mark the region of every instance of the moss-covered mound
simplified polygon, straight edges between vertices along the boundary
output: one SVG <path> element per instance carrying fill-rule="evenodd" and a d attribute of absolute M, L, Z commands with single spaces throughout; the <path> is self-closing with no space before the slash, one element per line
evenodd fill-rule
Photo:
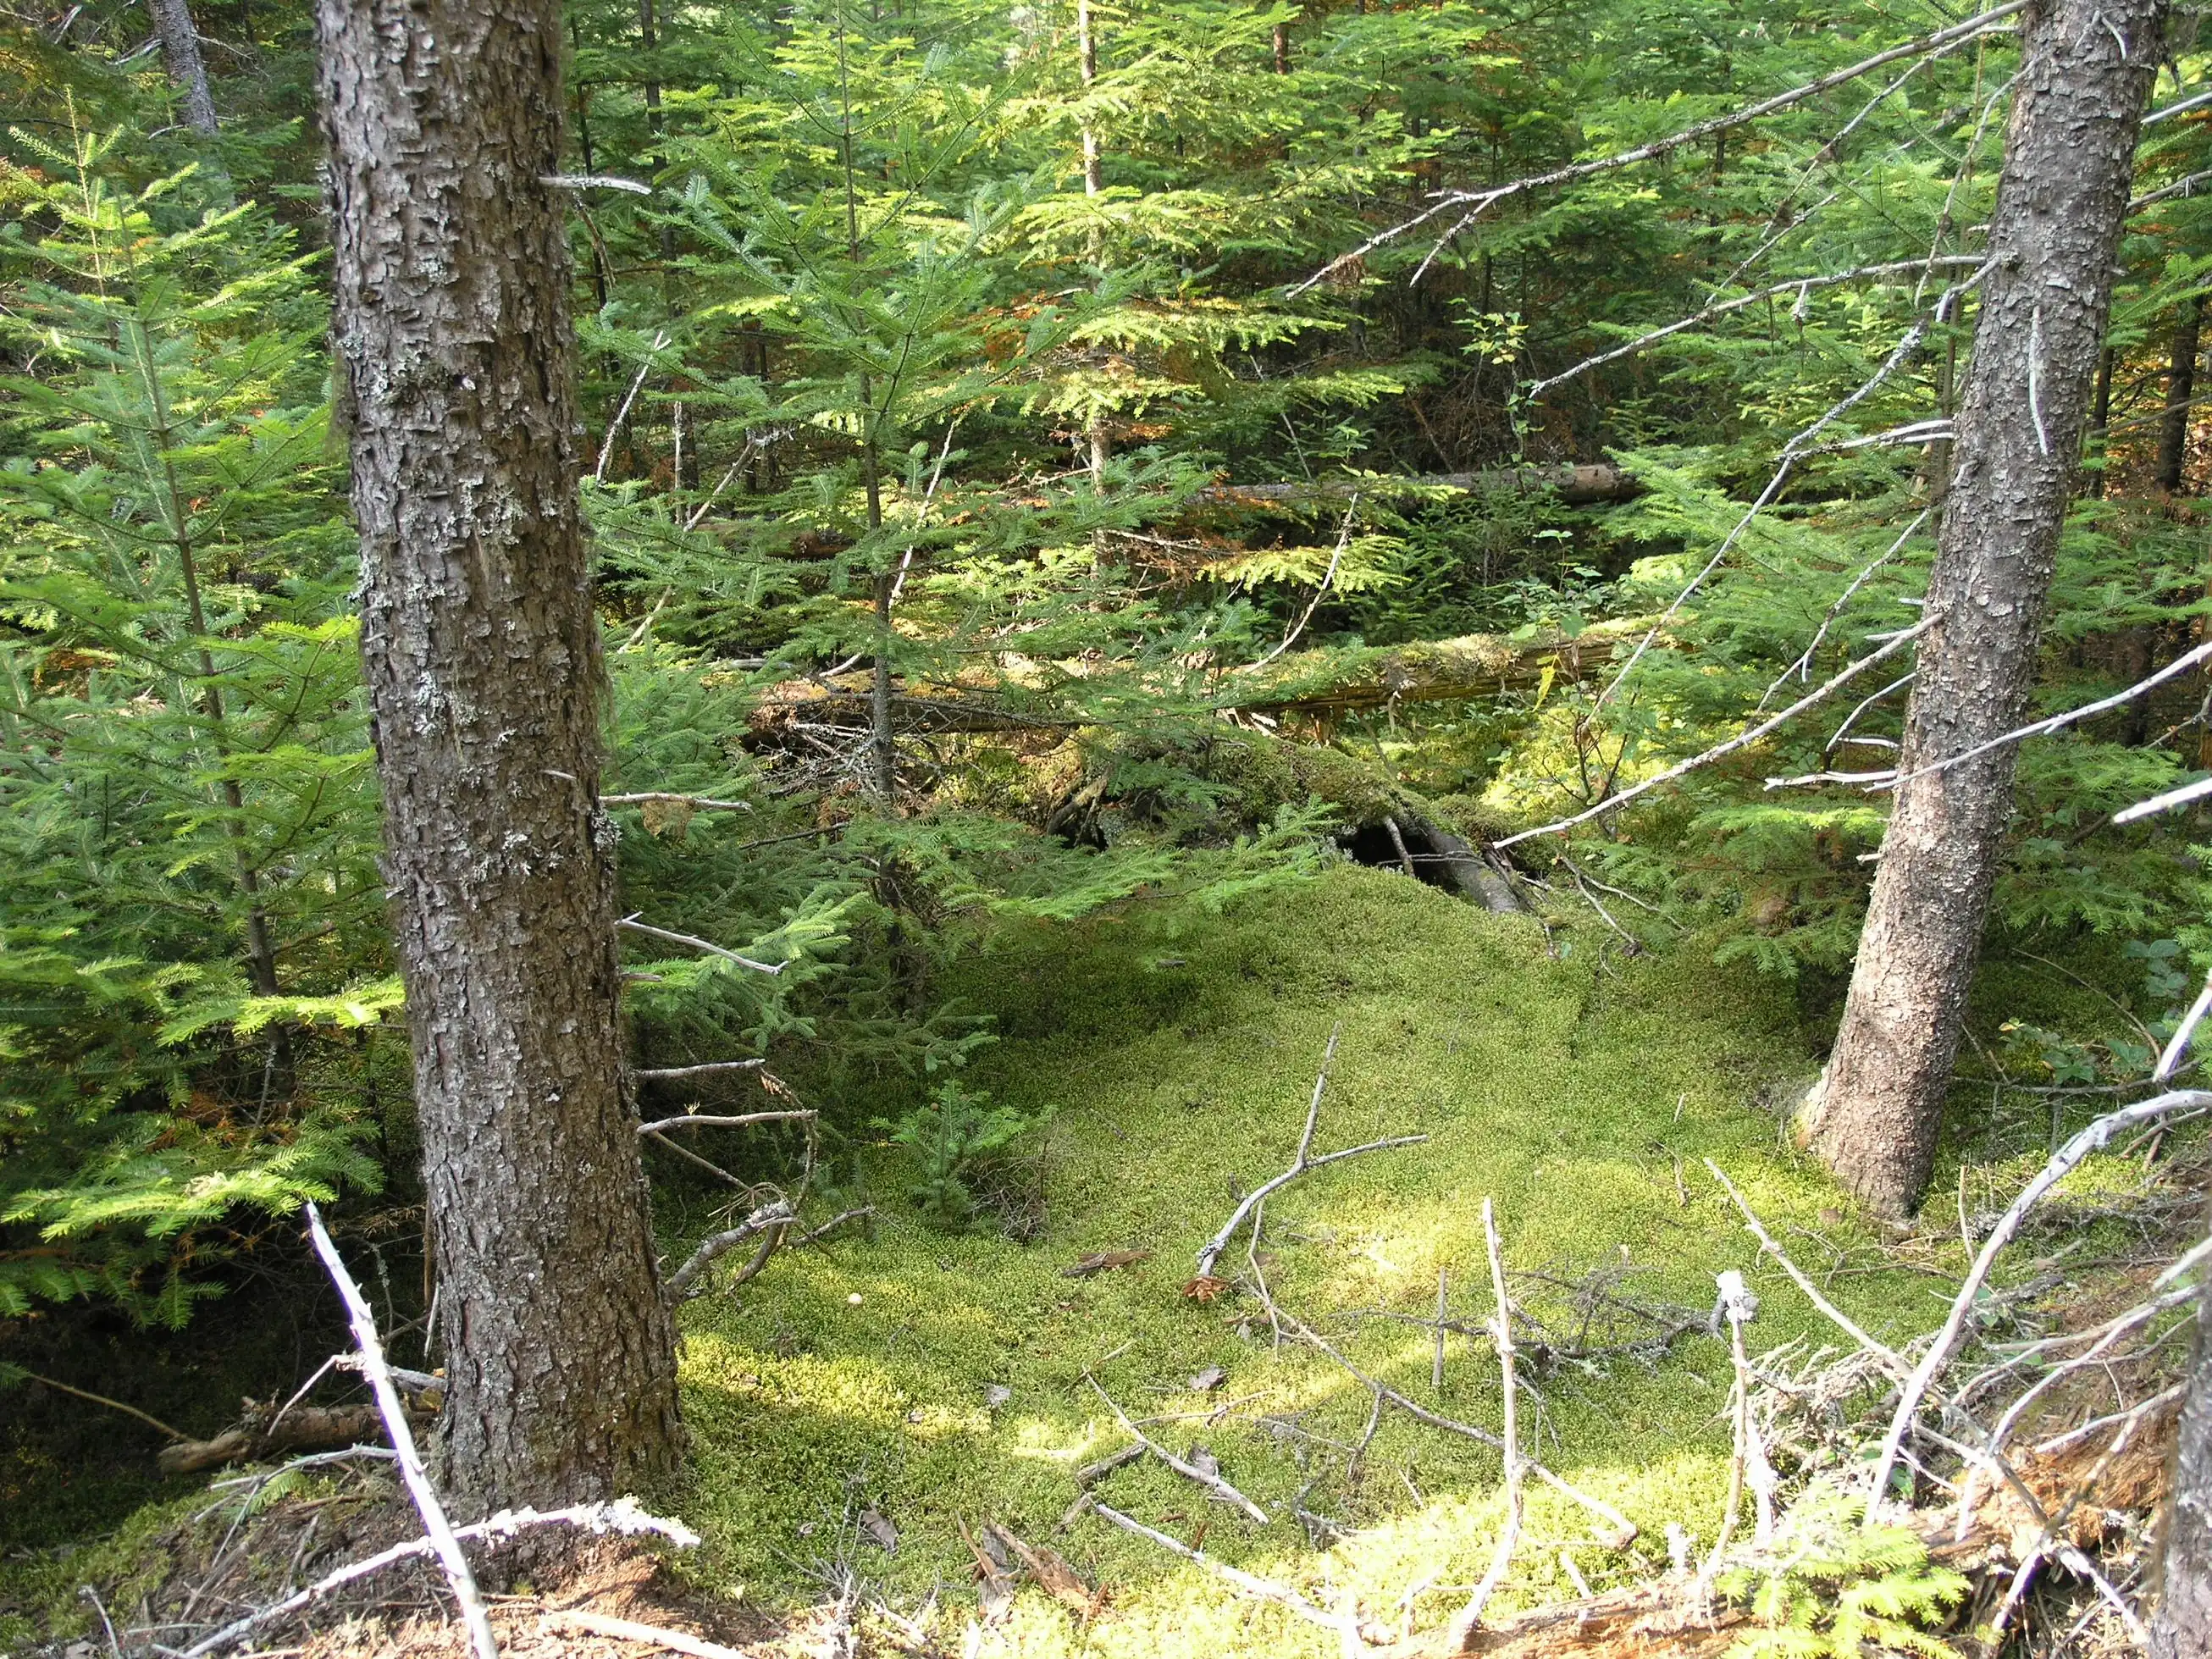
<path fill-rule="evenodd" d="M 1620 1288 L 1648 1299 L 1707 1306 L 1717 1269 L 1742 1267 L 1766 1294 L 1760 1346 L 1820 1331 L 1787 1281 L 1763 1273 L 1698 1162 L 1714 1157 L 1771 1219 L 1839 1233 L 1832 1188 L 1786 1152 L 1763 1100 L 1804 1065 L 1790 1006 L 1769 987 L 1693 960 L 1599 965 L 1594 940 L 1480 911 L 1402 877 L 1346 867 L 1220 917 L 1146 912 L 1009 937 L 967 971 L 967 997 L 997 1015 L 1002 1036 L 967 1080 L 1030 1112 L 1057 1108 L 1045 1145 L 1045 1225 L 1035 1243 L 933 1232 L 898 1206 L 899 1170 L 876 1170 L 880 1231 L 781 1258 L 761 1279 L 689 1307 L 684 1374 L 696 1472 L 686 1512 L 709 1540 L 700 1571 L 770 1599 L 819 1594 L 814 1566 L 840 1553 L 897 1595 L 972 1595 L 961 1525 L 992 1521 L 1058 1549 L 1111 1592 L 1110 1611 L 1088 1629 L 1031 1590 L 981 1651 L 1147 1656 L 1329 1653 L 1335 1638 L 1254 1602 L 1090 1513 L 1054 1530 L 1079 1493 L 1077 1468 L 1128 1442 L 1085 1372 L 1176 1452 L 1202 1443 L 1270 1518 L 1262 1527 L 1156 1462 L 1128 1465 L 1098 1486 L 1115 1508 L 1323 1601 L 1350 1591 L 1370 1620 L 1434 1624 L 1480 1575 L 1502 1514 L 1498 1454 L 1387 1413 L 1362 1457 L 1370 1396 L 1325 1357 L 1275 1336 L 1253 1297 L 1187 1297 L 1195 1253 L 1247 1191 L 1290 1163 L 1329 1032 L 1340 1028 L 1316 1149 L 1422 1133 L 1429 1140 L 1315 1170 L 1267 1204 L 1259 1266 L 1277 1297 L 1364 1366 L 1447 1414 L 1496 1429 L 1501 1389 L 1487 1344 L 1451 1334 L 1442 1392 L 1431 1389 L 1432 1316 L 1442 1270 L 1455 1320 L 1478 1326 L 1491 1312 L 1479 1215 L 1494 1199 L 1510 1266 L 1573 1279 L 1604 1263 L 1636 1269 Z M 1645 1529 L 1627 1559 L 1595 1543 L 1583 1512 L 1539 1489 L 1504 1606 L 1568 1591 L 1564 1553 L 1594 1586 L 1663 1558 L 1668 1521 L 1711 1536 L 1726 1481 L 1726 1349 L 1698 1330 L 1649 1367 L 1633 1357 L 1534 1375 L 1522 1418 L 1536 1456 L 1620 1505 Z M 1918 1328 L 1930 1304 L 1911 1279 L 1875 1273 L 1837 1281 L 1835 1293 L 1877 1330 Z M 1085 1279 L 1063 1273 L 1086 1253 L 1145 1249 L 1150 1259 Z M 840 1523 L 866 1507 L 896 1529 L 894 1553 Z M 1340 1522 L 1346 1535 L 1317 1551 L 1296 1507 Z M 1241 1237 L 1219 1271 L 1253 1270 Z M 1218 1366 L 1226 1379 L 1208 1392 L 1190 1382 Z"/>

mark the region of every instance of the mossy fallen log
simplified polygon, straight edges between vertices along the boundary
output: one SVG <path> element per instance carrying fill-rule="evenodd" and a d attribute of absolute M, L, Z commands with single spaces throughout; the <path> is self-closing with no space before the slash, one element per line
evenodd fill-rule
<path fill-rule="evenodd" d="M 1293 653 L 1256 672 L 1224 677 L 1210 700 L 1220 710 L 1322 717 L 1414 702 L 1469 700 L 1553 684 L 1576 683 L 1609 662 L 1615 647 L 1638 639 L 1652 624 L 1647 617 L 1601 622 L 1572 636 L 1549 629 L 1528 635 L 1477 635 L 1399 646 Z M 891 712 L 900 730 L 972 733 L 1069 726 L 1089 723 L 1075 716 L 1020 705 L 1002 691 L 909 680 L 894 690 Z M 870 692 L 864 674 L 830 680 L 791 680 L 773 688 L 757 708 L 751 721 L 755 733 L 766 736 L 781 725 L 799 718 L 865 726 L 870 718 Z"/>
<path fill-rule="evenodd" d="M 1201 489 L 1191 499 L 1193 505 L 1276 506 L 1347 499 L 1356 492 L 1374 499 L 1410 501 L 1440 490 L 1474 493 L 1554 494 L 1565 506 L 1613 505 L 1634 499 L 1644 488 L 1633 475 L 1610 463 L 1532 465 L 1405 478 L 1345 479 L 1258 484 L 1221 484 Z"/>
<path fill-rule="evenodd" d="M 1647 617 L 1595 623 L 1571 637 L 1553 629 L 1522 636 L 1480 634 L 1400 646 L 1292 653 L 1261 671 L 1226 683 L 1221 700 L 1228 707 L 1259 712 L 1328 714 L 1411 702 L 1465 700 L 1530 688 L 1544 683 L 1574 683 L 1609 661 L 1615 647 L 1640 638 L 1653 624 Z"/>

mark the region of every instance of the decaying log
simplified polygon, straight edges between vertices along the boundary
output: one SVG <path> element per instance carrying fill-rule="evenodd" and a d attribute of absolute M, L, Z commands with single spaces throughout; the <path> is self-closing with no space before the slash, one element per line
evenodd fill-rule
<path fill-rule="evenodd" d="M 251 1407 L 240 1424 L 209 1440 L 179 1442 L 163 1448 L 157 1455 L 157 1467 L 163 1475 L 185 1474 L 240 1461 L 265 1459 L 288 1452 L 332 1449 L 360 1443 L 381 1443 L 384 1432 L 382 1420 L 374 1405 L 295 1407 L 270 1426 L 272 1403 Z"/>
<path fill-rule="evenodd" d="M 1191 497 L 1194 505 L 1279 505 L 1344 500 L 1355 492 L 1376 499 L 1411 499 L 1432 490 L 1533 495 L 1553 491 L 1563 504 L 1572 506 L 1610 505 L 1627 501 L 1643 493 L 1643 485 L 1633 475 L 1610 463 L 1580 465 L 1531 465 L 1402 479 L 1346 479 L 1306 483 L 1210 486 Z"/>
<path fill-rule="evenodd" d="M 1522 637 L 1484 634 L 1394 647 L 1291 653 L 1256 672 L 1229 677 L 1214 693 L 1216 707 L 1239 712 L 1326 716 L 1408 703 L 1469 700 L 1545 684 L 1577 683 L 1609 661 L 1613 647 L 1649 632 L 1650 618 L 1613 619 L 1592 624 L 1571 639 L 1553 629 Z M 902 730 L 976 733 L 1072 727 L 1082 723 L 1066 716 L 1011 705 L 984 691 L 952 685 L 908 685 L 891 697 L 892 719 Z M 870 691 L 863 675 L 789 680 L 767 692 L 750 719 L 752 732 L 763 736 L 794 718 L 863 727 L 870 716 Z"/>

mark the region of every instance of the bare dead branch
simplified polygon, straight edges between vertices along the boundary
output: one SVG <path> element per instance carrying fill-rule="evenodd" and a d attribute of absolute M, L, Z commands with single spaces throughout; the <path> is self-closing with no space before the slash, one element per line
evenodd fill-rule
<path fill-rule="evenodd" d="M 2085 1158 L 2105 1146 L 2120 1130 L 2185 1110 L 2212 1106 L 2212 1091 L 2172 1091 L 2106 1115 L 2070 1139 L 2022 1189 L 1993 1228 L 1960 1289 L 1942 1328 L 1905 1382 L 1875 1462 L 1867 1514 L 1869 1527 L 1876 1524 L 1888 1477 L 1930 1384 L 1950 1357 L 1996 1259 L 2036 1204 Z"/>
<path fill-rule="evenodd" d="M 191 1437 L 135 1407 L 17 1367 L 10 1367 L 11 1372 L 25 1380 L 53 1389 L 58 1392 L 118 1411 L 137 1419 L 177 1442 L 188 1442 Z"/>
<path fill-rule="evenodd" d="M 396 1386 L 386 1366 L 371 1310 L 335 1248 L 313 1200 L 304 1207 L 310 1238 L 346 1306 L 359 1355 L 361 1370 L 374 1393 L 404 1484 L 422 1521 L 428 1539 L 441 1565 L 478 1659 L 498 1659 L 499 1649 L 471 1567 L 424 1468 Z"/>
<path fill-rule="evenodd" d="M 798 1238 L 790 1242 L 787 1248 L 796 1249 L 817 1243 L 838 1228 L 849 1222 L 874 1215 L 874 1206 L 865 1206 L 846 1210 Z"/>
<path fill-rule="evenodd" d="M 775 1110 L 738 1115 L 689 1114 L 639 1124 L 637 1133 L 658 1136 L 668 1130 L 691 1127 L 741 1127 L 764 1122 L 813 1120 L 817 1115 L 814 1109 Z"/>
<path fill-rule="evenodd" d="M 1358 491 L 1353 490 L 1331 559 L 1312 600 L 1279 643 L 1264 657 L 1251 665 L 1245 672 L 1252 672 L 1265 666 L 1288 651 L 1303 632 L 1329 590 L 1344 555 L 1349 546 L 1359 499 Z"/>
<path fill-rule="evenodd" d="M 635 1498 L 625 1497 L 608 1502 L 586 1504 L 550 1511 L 502 1510 L 482 1522 L 455 1529 L 455 1538 L 472 1541 L 507 1539 L 526 1528 L 547 1525 L 571 1525 L 595 1534 L 657 1534 L 684 1548 L 696 1547 L 700 1538 L 679 1522 L 655 1516 L 641 1509 Z M 282 1601 L 252 1612 L 180 1651 L 175 1659 L 197 1659 L 236 1643 L 272 1622 L 289 1616 L 324 1596 L 402 1561 L 434 1555 L 437 1550 L 429 1539 L 424 1538 L 403 1542 L 341 1567 Z"/>
<path fill-rule="evenodd" d="M 1972 747 L 1904 774 L 1897 781 L 1900 783 L 1939 772 L 2000 747 L 2056 731 L 2120 708 L 2168 680 L 2212 659 L 2212 641 L 2207 641 L 2187 651 L 2160 669 L 2120 692 L 2042 720 L 2030 723 Z"/>
<path fill-rule="evenodd" d="M 1838 617 L 1869 579 L 1899 551 L 1935 509 L 1924 508 L 1882 554 L 1864 567 L 1829 607 L 1805 651 L 1769 685 L 1756 708 L 1761 710 L 1793 673 L 1801 676 L 1801 681 L 1808 680 L 1811 664 Z"/>
<path fill-rule="evenodd" d="M 750 958 L 702 939 L 643 924 L 633 915 L 617 920 L 617 927 L 666 942 L 680 945 L 734 962 L 744 967 L 771 975 L 780 975 L 787 963 L 769 964 Z"/>
<path fill-rule="evenodd" d="M 641 792 L 600 796 L 599 804 L 603 807 L 659 804 L 683 805 L 696 811 L 750 811 L 755 809 L 750 802 L 740 800 L 725 800 L 695 795 L 663 792 Z"/>
<path fill-rule="evenodd" d="M 1175 1472 L 1214 1492 L 1216 1496 L 1237 1507 L 1263 1526 L 1268 1521 L 1266 1512 L 1255 1503 L 1216 1472 L 1211 1472 L 1193 1462 L 1178 1457 L 1146 1435 L 1103 1389 L 1094 1376 L 1085 1373 L 1085 1379 L 1117 1418 L 1126 1431 L 1140 1442 L 1144 1449 Z"/>
<path fill-rule="evenodd" d="M 744 1659 L 738 1650 L 688 1633 L 582 1609 L 559 1609 L 540 1615 L 540 1627 L 575 1630 L 687 1655 L 696 1659 Z"/>
<path fill-rule="evenodd" d="M 1241 1571 L 1137 1521 L 1103 1502 L 1093 1501 L 1092 1510 L 1120 1528 L 1144 1538 L 1200 1566 L 1243 1593 L 1281 1607 L 1309 1622 L 1332 1631 L 1342 1631 L 1346 1626 L 1346 1618 L 1317 1607 L 1290 1587 Z"/>
<path fill-rule="evenodd" d="M 1475 191 L 1448 191 L 1424 212 L 1372 237 L 1290 290 L 1293 298 L 1350 263 L 1449 212 L 1472 204 L 1473 207 L 1443 240 L 1446 241 L 1468 222 L 1496 202 L 1532 191 L 1573 182 L 1670 154 L 1676 149 L 1807 101 L 1894 62 L 1948 47 L 1983 32 L 2027 7 L 2030 0 L 2008 0 L 1948 27 L 1874 55 L 1843 69 L 1727 114 L 1690 125 L 1656 141 L 1607 156 L 1575 163 Z"/>
<path fill-rule="evenodd" d="M 1387 1403 L 1428 1425 L 1474 1440 L 1502 1452 L 1504 1446 L 1501 1437 L 1429 1409 L 1360 1369 L 1309 1326 L 1285 1310 L 1280 1316 L 1289 1334 L 1318 1349 L 1370 1391 L 1380 1406 Z M 1607 1522 L 1607 1531 L 1601 1535 L 1607 1547 L 1624 1548 L 1638 1536 L 1638 1528 L 1612 1504 L 1581 1491 L 1535 1459 L 1522 1455 L 1521 1468 Z"/>
<path fill-rule="evenodd" d="M 1745 295 L 1710 303 L 1701 310 L 1582 361 L 1566 369 L 1522 388 L 1519 395 L 1532 399 L 1593 369 L 1637 354 L 1665 339 L 1717 319 L 1785 295 L 1806 295 L 1813 291 L 1880 277 L 1924 272 L 1932 264 L 1946 266 L 1978 268 L 1984 261 L 1981 255 L 1955 255 L 1864 265 L 1849 270 L 1789 279 Z"/>
<path fill-rule="evenodd" d="M 1912 1368 L 1901 1355 L 1869 1334 L 1833 1304 L 1795 1263 L 1771 1236 L 1727 1175 L 1709 1157 L 1702 1161 L 1745 1218 L 1746 1224 L 1767 1255 L 1771 1256 L 1818 1310 L 1900 1381 L 1910 1376 Z"/>
<path fill-rule="evenodd" d="M 1499 849 L 1539 836 L 1559 833 L 1617 810 L 1630 800 L 1759 741 L 1800 713 L 1820 702 L 1869 668 L 1898 653 L 1932 626 L 1932 619 L 1923 619 L 1920 623 L 1892 637 L 1875 652 L 1857 660 L 1811 693 L 1736 737 L 1666 769 L 1573 816 L 1500 839 L 1492 844 Z"/>
<path fill-rule="evenodd" d="M 1492 1334 L 1500 1367 L 1503 1397 L 1503 1449 L 1507 1510 L 1504 1524 L 1483 1578 L 1448 1626 L 1445 1651 L 1460 1654 L 1470 1650 L 1488 1601 L 1504 1578 L 1519 1541 L 1522 1516 L 1522 1474 L 1517 1429 L 1517 1382 L 1511 1314 L 1492 1199 L 1484 1198 L 1482 1218 L 1496 1310 Z"/>
<path fill-rule="evenodd" d="M 1333 1060 L 1341 1025 L 1333 1028 L 1310 1098 L 1309 1111 L 1296 1156 L 1289 1169 L 1255 1188 L 1241 1201 L 1220 1231 L 1200 1249 L 1196 1259 L 1198 1278 L 1211 1278 L 1215 1265 L 1248 1217 L 1274 1192 L 1310 1170 L 1371 1151 L 1426 1142 L 1425 1134 L 1390 1138 L 1314 1158 L 1310 1155 L 1329 1065 Z"/>
<path fill-rule="evenodd" d="M 754 1212 L 740 1224 L 708 1237 L 696 1249 L 691 1256 L 666 1279 L 666 1293 L 672 1301 L 682 1298 L 702 1273 L 714 1262 L 746 1240 L 769 1232 L 771 1247 L 775 1236 L 798 1218 L 789 1204 L 780 1197 Z M 750 1271 L 756 1273 L 765 1264 L 765 1251 L 762 1261 Z"/>
<path fill-rule="evenodd" d="M 2117 826 L 2197 801 L 2212 793 L 2212 778 L 2204 778 L 2135 804 L 2115 813 L 2110 822 Z"/>
<path fill-rule="evenodd" d="M 632 1073 L 639 1080 L 666 1081 L 717 1073 L 760 1069 L 767 1064 L 764 1058 L 719 1061 L 671 1067 L 641 1068 Z"/>

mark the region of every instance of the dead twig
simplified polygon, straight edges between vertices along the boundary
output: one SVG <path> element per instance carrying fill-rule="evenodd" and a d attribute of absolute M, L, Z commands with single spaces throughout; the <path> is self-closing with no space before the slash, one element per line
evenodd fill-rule
<path fill-rule="evenodd" d="M 681 1522 L 653 1516 L 641 1509 L 634 1498 L 622 1498 L 611 1502 L 587 1504 L 553 1511 L 502 1510 L 484 1521 L 454 1529 L 453 1537 L 469 1541 L 504 1540 L 530 1527 L 569 1524 L 596 1534 L 659 1534 L 681 1547 L 695 1547 L 701 1540 Z M 178 1653 L 174 1659 L 197 1659 L 223 1648 L 342 1588 L 402 1561 L 434 1555 L 435 1547 L 428 1537 L 403 1542 L 339 1568 L 283 1600 L 246 1614 Z"/>
<path fill-rule="evenodd" d="M 787 1201 L 779 1198 L 753 1212 L 738 1225 L 708 1237 L 666 1281 L 666 1293 L 672 1301 L 683 1298 L 697 1279 L 713 1262 L 749 1238 L 768 1232 L 767 1246 L 744 1275 L 747 1279 L 759 1272 L 781 1231 L 798 1219 Z"/>
<path fill-rule="evenodd" d="M 688 1633 L 582 1609 L 561 1609 L 543 1613 L 539 1622 L 542 1629 L 570 1629 L 692 1656 L 694 1659 L 744 1659 L 738 1650 Z"/>
<path fill-rule="evenodd" d="M 1905 1439 L 1915 1422 L 1922 1400 L 1958 1342 L 1996 1256 L 2009 1242 L 2033 1206 L 2075 1167 L 2124 1129 L 2180 1111 L 2212 1106 L 2212 1092 L 2176 1090 L 2106 1115 L 2070 1139 L 2022 1189 L 1991 1231 L 1954 1301 L 1946 1322 L 1906 1381 L 1875 1462 L 1865 1524 L 1879 1525 L 1881 1497 Z"/>
<path fill-rule="evenodd" d="M 1289 1333 L 1318 1349 L 1368 1389 L 1379 1403 L 1393 1406 L 1422 1423 L 1504 1451 L 1504 1442 L 1498 1435 L 1431 1410 L 1361 1370 L 1302 1321 L 1285 1310 L 1280 1315 Z M 1534 1458 L 1522 1456 L 1520 1468 L 1607 1522 L 1607 1531 L 1600 1535 L 1607 1548 L 1624 1548 L 1637 1537 L 1639 1529 L 1613 1505 L 1577 1488 Z"/>
<path fill-rule="evenodd" d="M 1504 1524 L 1484 1577 L 1448 1627 L 1446 1651 L 1459 1653 L 1469 1650 L 1488 1601 L 1504 1578 L 1519 1542 L 1522 1507 L 1520 1455 L 1518 1448 L 1516 1358 L 1511 1328 L 1511 1313 L 1492 1200 L 1486 1196 L 1481 1212 L 1496 1309 L 1493 1338 L 1498 1358 L 1502 1378 L 1504 1477 L 1507 1512 Z M 1439 1354 L 1443 1336 L 1439 1322 Z"/>
<path fill-rule="evenodd" d="M 638 1080 L 664 1081 L 722 1072 L 759 1069 L 766 1065 L 765 1058 L 711 1062 L 671 1067 L 641 1068 L 632 1073 Z"/>
<path fill-rule="evenodd" d="M 1098 1382 L 1096 1377 L 1085 1373 L 1085 1379 L 1114 1413 L 1127 1432 L 1141 1443 L 1143 1448 L 1171 1469 L 1214 1492 L 1217 1497 L 1241 1509 L 1260 1524 L 1266 1525 L 1269 1517 L 1259 1505 L 1218 1474 L 1177 1456 L 1145 1434 Z"/>
<path fill-rule="evenodd" d="M 1094 1502 L 1092 1510 L 1114 1524 L 1198 1565 L 1245 1594 L 1284 1607 L 1304 1620 L 1334 1632 L 1346 1628 L 1346 1616 L 1325 1610 L 1286 1585 L 1257 1577 L 1219 1561 L 1174 1538 L 1142 1523 L 1102 1502 Z"/>
<path fill-rule="evenodd" d="M 1703 1162 L 1744 1217 L 1747 1227 L 1767 1255 L 1771 1255 L 1814 1306 L 1861 1347 L 1876 1358 L 1900 1381 L 1910 1375 L 1911 1368 L 1900 1354 L 1868 1334 L 1839 1309 L 1802 1273 L 1772 1238 L 1730 1180 L 1710 1157 Z"/>
<path fill-rule="evenodd" d="M 396 1386 L 386 1366 L 371 1311 L 333 1244 L 312 1200 L 304 1210 L 310 1236 L 346 1307 L 360 1357 L 362 1372 L 372 1389 L 394 1449 L 402 1480 L 414 1502 L 462 1615 L 477 1659 L 498 1659 L 499 1649 L 471 1567 L 425 1470 Z"/>
<path fill-rule="evenodd" d="M 702 939 L 643 924 L 632 915 L 617 919 L 617 927 L 665 942 L 680 945 L 736 963 L 744 967 L 774 976 L 781 974 L 786 963 L 769 964 L 747 957 Z"/>
<path fill-rule="evenodd" d="M 1310 1156 L 1329 1066 L 1334 1055 L 1341 1025 L 1332 1030 L 1311 1096 L 1308 1114 L 1295 1159 L 1289 1169 L 1258 1187 L 1241 1202 L 1221 1229 L 1196 1255 L 1198 1280 L 1212 1279 L 1216 1264 L 1241 1226 L 1270 1194 L 1312 1169 L 1369 1152 L 1426 1142 L 1427 1135 L 1394 1137 L 1316 1157 Z"/>
<path fill-rule="evenodd" d="M 142 1422 L 177 1442 L 190 1442 L 191 1436 L 137 1408 L 101 1395 L 96 1394 L 18 1367 L 10 1366 L 5 1369 L 14 1376 L 52 1389 L 58 1392 L 120 1412 Z"/>
<path fill-rule="evenodd" d="M 775 1110 L 731 1115 L 690 1114 L 638 1124 L 637 1133 L 658 1136 L 669 1130 L 692 1127 L 740 1127 L 765 1122 L 809 1121 L 818 1115 L 814 1109 Z"/>

